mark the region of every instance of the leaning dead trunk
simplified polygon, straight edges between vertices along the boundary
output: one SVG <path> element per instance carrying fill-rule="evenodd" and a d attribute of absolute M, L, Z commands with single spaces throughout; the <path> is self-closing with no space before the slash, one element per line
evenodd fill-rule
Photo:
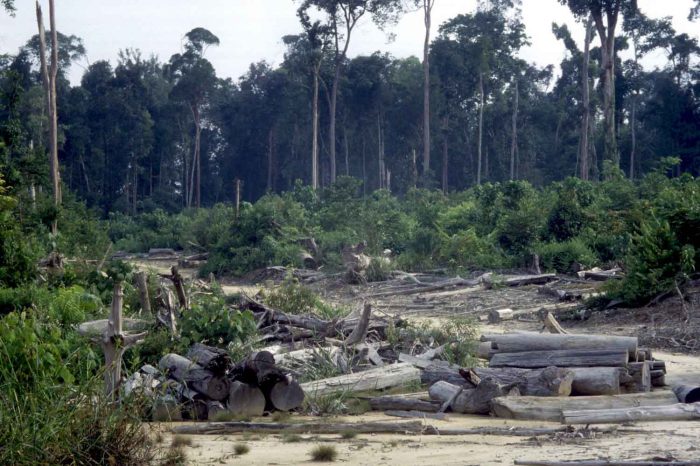
<path fill-rule="evenodd" d="M 188 387 L 213 400 L 220 401 L 225 400 L 229 395 L 229 389 L 230 385 L 228 379 L 224 377 L 216 376 L 210 371 L 184 357 L 172 353 L 166 355 L 160 360 L 159 365 L 160 369 L 166 372 L 172 378 L 184 384 Z"/>

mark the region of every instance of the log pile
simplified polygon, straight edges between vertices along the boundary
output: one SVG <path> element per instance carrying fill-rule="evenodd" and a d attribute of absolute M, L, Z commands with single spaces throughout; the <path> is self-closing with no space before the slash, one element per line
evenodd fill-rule
<path fill-rule="evenodd" d="M 221 420 L 236 417 L 262 416 L 264 412 L 294 410 L 300 408 L 304 400 L 304 392 L 298 382 L 286 371 L 276 365 L 274 355 L 266 351 L 255 352 L 235 364 L 225 350 L 196 343 L 187 353 L 187 357 L 172 353 L 161 357 L 158 370 L 147 365 L 126 381 L 127 394 L 139 388 L 146 395 L 154 398 L 153 420 Z"/>

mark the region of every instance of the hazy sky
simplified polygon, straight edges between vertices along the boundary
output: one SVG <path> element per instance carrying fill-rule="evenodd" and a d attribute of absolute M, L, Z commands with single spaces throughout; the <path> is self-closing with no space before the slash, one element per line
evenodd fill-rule
<path fill-rule="evenodd" d="M 84 40 L 89 62 L 106 59 L 115 64 L 118 51 L 125 48 L 139 48 L 146 56 L 154 54 L 164 61 L 181 49 L 183 35 L 195 27 L 206 27 L 220 38 L 222 45 L 208 50 L 207 56 L 214 64 L 219 76 L 237 78 L 245 73 L 250 63 L 265 60 L 272 64 L 280 64 L 284 51 L 281 36 L 300 32 L 300 28 L 295 13 L 298 2 L 291 0 L 56 0 L 58 31 L 76 35 Z M 522 58 L 540 65 L 558 64 L 565 55 L 564 47 L 554 38 L 551 29 L 551 22 L 568 23 L 577 41 L 582 42 L 582 26 L 575 23 L 569 11 L 556 0 L 523 0 L 523 16 L 532 44 L 521 52 Z M 396 39 L 389 44 L 386 34 L 374 28 L 368 18 L 359 25 L 351 43 L 350 55 L 368 54 L 378 50 L 387 51 L 398 57 L 422 54 L 423 31 L 422 12 L 407 14 L 391 31 Z M 33 0 L 16 0 L 17 13 L 14 19 L 0 11 L 0 53 L 14 53 L 37 29 Z M 700 23 L 689 23 L 686 18 L 694 0 L 639 0 L 640 8 L 651 17 L 672 16 L 676 30 L 698 36 Z M 474 11 L 476 0 L 436 0 L 434 11 L 434 30 L 446 20 L 458 14 Z M 70 78 L 74 83 L 78 82 L 87 62 L 73 67 Z M 663 62 L 658 54 L 647 59 L 649 65 Z M 47 0 L 40 0 L 48 18 Z"/>

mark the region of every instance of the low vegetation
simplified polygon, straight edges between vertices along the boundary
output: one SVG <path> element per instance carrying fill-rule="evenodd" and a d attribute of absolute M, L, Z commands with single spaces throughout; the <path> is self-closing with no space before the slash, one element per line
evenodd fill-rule
<path fill-rule="evenodd" d="M 336 448 L 330 445 L 320 445 L 313 448 L 310 453 L 312 461 L 319 462 L 332 462 L 336 460 L 338 454 Z"/>

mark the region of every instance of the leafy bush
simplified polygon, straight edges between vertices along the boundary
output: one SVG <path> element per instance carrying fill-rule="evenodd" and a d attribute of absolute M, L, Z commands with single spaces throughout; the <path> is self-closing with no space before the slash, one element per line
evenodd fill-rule
<path fill-rule="evenodd" d="M 280 311 L 291 314 L 314 314 L 322 318 L 331 319 L 347 314 L 347 310 L 342 307 L 332 306 L 326 303 L 311 289 L 303 285 L 296 279 L 292 277 L 288 277 L 278 286 L 270 290 L 261 292 L 264 300 L 269 306 Z"/>
<path fill-rule="evenodd" d="M 597 261 L 595 253 L 580 239 L 572 239 L 564 242 L 543 244 L 536 248 L 538 254 L 543 268 L 548 271 L 555 271 L 559 273 L 570 273 L 574 271 L 574 264 L 580 264 L 585 268 L 591 268 Z"/>

